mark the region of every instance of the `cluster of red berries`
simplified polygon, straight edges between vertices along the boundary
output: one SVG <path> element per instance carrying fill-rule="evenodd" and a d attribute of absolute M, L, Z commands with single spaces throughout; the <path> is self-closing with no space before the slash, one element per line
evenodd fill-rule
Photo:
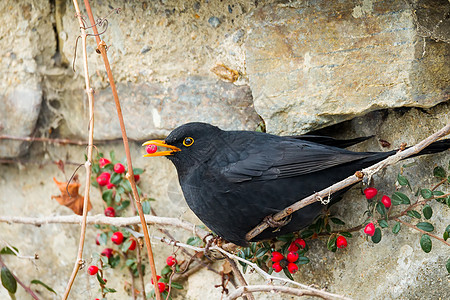
<path fill-rule="evenodd" d="M 306 247 L 306 242 L 302 239 L 298 238 L 292 242 L 288 249 L 288 253 L 285 258 L 284 255 L 277 251 L 272 252 L 272 257 L 271 259 L 273 263 L 272 266 L 275 272 L 281 272 L 285 267 L 292 275 L 298 271 L 298 266 L 294 263 L 298 261 L 299 255 L 297 251 Z"/>
<path fill-rule="evenodd" d="M 370 200 L 376 196 L 378 192 L 376 188 L 371 187 L 365 189 L 364 192 L 366 199 Z M 363 232 L 369 236 L 373 236 L 375 233 L 375 227 L 374 223 L 371 222 L 366 225 Z M 390 198 L 386 195 L 383 195 L 381 199 L 381 203 L 385 206 L 386 210 L 390 208 L 392 203 Z"/>
<path fill-rule="evenodd" d="M 101 186 L 105 186 L 109 189 L 111 189 L 116 186 L 114 184 L 110 182 L 111 177 L 110 173 L 105 171 L 100 174 L 97 178 L 97 183 Z M 120 163 L 116 163 L 113 168 L 114 172 L 118 174 L 120 174 L 124 173 L 126 169 L 124 165 Z M 102 168 L 111 163 L 111 161 L 105 158 L 100 158 L 99 160 L 99 164 L 101 168 Z M 134 175 L 134 176 L 135 181 L 139 181 L 140 177 L 139 175 Z"/>

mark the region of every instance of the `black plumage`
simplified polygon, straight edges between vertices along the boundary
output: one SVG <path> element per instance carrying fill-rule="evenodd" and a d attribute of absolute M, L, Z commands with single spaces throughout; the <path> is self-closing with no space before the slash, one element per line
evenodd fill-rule
<path fill-rule="evenodd" d="M 276 213 L 295 202 L 327 187 L 395 153 L 395 151 L 385 152 L 353 152 L 342 148 L 364 140 L 365 138 L 343 141 L 317 136 L 308 136 L 282 137 L 259 132 L 241 131 L 225 131 L 206 123 L 189 123 L 174 129 L 164 141 L 151 141 L 143 143 L 169 147 L 171 151 L 159 152 L 145 156 L 167 155 L 177 169 L 180 184 L 187 203 L 194 213 L 214 232 L 228 241 L 244 246 L 248 243 L 245 238 L 246 233 L 262 221 L 266 216 Z M 312 223 L 323 210 L 323 205 L 317 202 L 294 213 L 290 222 L 276 231 L 270 227 L 254 239 L 256 240 L 266 239 L 299 230 Z M 442 151 L 449 148 L 450 140 L 442 140 L 431 145 L 418 155 Z M 335 199 L 345 191 L 341 191 L 331 196 Z"/>

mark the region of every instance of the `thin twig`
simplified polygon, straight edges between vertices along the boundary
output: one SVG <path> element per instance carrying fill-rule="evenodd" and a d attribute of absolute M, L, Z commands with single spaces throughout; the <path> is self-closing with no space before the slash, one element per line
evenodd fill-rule
<path fill-rule="evenodd" d="M 30 217 L 6 216 L 0 216 L 0 222 L 7 223 L 13 223 L 26 224 L 38 226 L 55 223 L 64 224 L 80 224 L 82 221 L 82 216 L 74 215 L 68 215 L 66 216 L 36 217 L 38 218 Z M 207 231 L 191 223 L 177 218 L 159 217 L 149 215 L 145 215 L 145 222 L 150 225 L 172 226 L 175 227 L 182 228 L 190 232 L 203 239 L 205 237 L 209 234 Z M 121 227 L 140 224 L 140 216 L 128 217 L 110 217 L 101 214 L 87 217 L 86 223 L 91 225 L 95 224 L 102 225 L 112 225 L 117 227 Z"/>
<path fill-rule="evenodd" d="M 31 297 L 37 300 L 39 300 L 38 296 L 32 291 L 30 287 L 26 286 L 13 272 L 6 266 L 1 257 L 1 254 L 0 256 L 0 265 L 1 267 L 5 267 L 9 269 L 11 274 L 19 284 L 20 285 L 24 288 L 27 293 L 30 294 Z"/>
<path fill-rule="evenodd" d="M 84 29 L 83 21 L 81 17 L 81 14 L 77 0 L 73 0 L 80 27 L 82 43 L 85 81 L 86 92 L 88 97 L 89 107 L 89 127 L 87 156 L 87 160 L 85 164 L 86 172 L 83 209 L 80 238 L 77 257 L 72 274 L 70 278 L 63 296 L 63 299 L 67 299 L 79 269 L 83 263 L 82 259 L 84 244 L 86 229 L 86 224 L 87 212 L 90 195 L 90 184 L 92 159 L 93 147 L 94 123 L 94 104 L 93 89 L 91 89 L 90 84 L 88 68 L 86 37 L 86 32 Z"/>
<path fill-rule="evenodd" d="M 242 296 L 247 293 L 256 292 L 280 293 L 288 294 L 301 297 L 302 296 L 313 296 L 318 297 L 324 299 L 334 299 L 329 297 L 325 297 L 322 295 L 314 291 L 304 289 L 300 289 L 283 286 L 265 285 L 252 285 L 250 286 L 243 286 L 238 288 L 231 293 L 227 298 L 229 300 L 233 300 L 238 298 Z"/>
<path fill-rule="evenodd" d="M 364 175 L 370 178 L 376 173 L 382 169 L 399 161 L 419 152 L 432 143 L 450 133 L 450 123 L 437 132 L 423 140 L 414 146 L 399 152 L 361 171 Z M 344 188 L 352 185 L 362 180 L 362 178 L 355 175 L 353 175 L 321 191 L 303 199 L 291 205 L 273 216 L 273 221 L 280 221 L 300 209 L 332 194 Z M 250 241 L 269 227 L 268 222 L 262 222 L 246 234 L 246 239 Z"/>
<path fill-rule="evenodd" d="M 248 285 L 244 277 L 239 269 L 236 264 L 235 261 L 230 258 L 227 257 L 226 259 L 230 265 L 236 278 L 237 278 L 240 284 L 240 286 L 239 288 L 247 287 Z M 245 296 L 247 296 L 248 300 L 256 300 L 251 292 L 248 293 L 245 293 Z"/>
<path fill-rule="evenodd" d="M 397 218 L 393 220 L 395 220 L 405 225 L 422 233 L 430 236 L 440 241 L 448 246 L 450 246 L 450 243 L 439 237 L 435 235 L 425 231 L 421 229 L 414 225 L 408 223 L 399 219 L 400 218 Z"/>
<path fill-rule="evenodd" d="M 149 261 L 152 277 L 156 278 L 157 274 L 150 240 L 139 195 L 136 187 L 132 165 L 132 161 L 124 122 L 120 103 L 115 83 L 109 62 L 106 51 L 106 43 L 101 40 L 97 28 L 90 5 L 89 0 L 84 0 L 86 11 L 90 21 L 97 43 L 97 50 L 99 50 L 104 62 L 109 81 L 113 95 L 114 100 L 121 129 L 124 147 L 126 155 L 128 170 L 126 177 L 130 182 L 134 198 L 139 214 L 144 235 L 145 244 L 146 244 Z M 154 279 L 154 287 L 157 300 L 161 299 L 158 287 L 158 283 Z"/>
<path fill-rule="evenodd" d="M 256 264 L 252 262 L 228 252 L 217 246 L 212 246 L 208 248 L 210 251 L 214 250 L 218 251 L 227 257 L 237 260 L 247 264 L 252 268 L 269 283 L 276 280 L 294 285 L 306 290 L 313 291 L 325 299 L 344 299 L 349 300 L 350 298 L 340 295 L 335 294 L 314 288 L 310 286 L 290 280 L 290 279 L 279 277 L 273 276 L 269 274 L 263 270 Z M 204 252 L 206 248 L 197 247 L 164 238 L 156 237 L 154 236 L 155 239 L 158 239 L 162 242 L 170 245 L 174 245 L 185 248 L 193 250 L 199 252 Z"/>

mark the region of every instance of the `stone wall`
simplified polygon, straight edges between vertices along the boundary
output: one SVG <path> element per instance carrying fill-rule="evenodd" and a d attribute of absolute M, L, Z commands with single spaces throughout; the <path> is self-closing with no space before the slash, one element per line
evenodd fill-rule
<path fill-rule="evenodd" d="M 157 200 L 154 207 L 160 216 L 179 217 L 200 224 L 185 205 L 173 166 L 165 159 L 142 159 L 140 142 L 148 138 L 163 137 L 177 126 L 190 121 L 204 121 L 229 129 L 254 130 L 263 123 L 268 132 L 285 135 L 302 133 L 334 125 L 321 132 L 340 137 L 377 136 L 354 149 L 364 151 L 387 151 L 377 140 L 388 140 L 394 150 L 404 141 L 411 145 L 449 123 L 450 73 L 450 4 L 448 0 L 273 1 L 108 1 L 90 1 L 95 17 L 107 17 L 108 24 L 103 38 L 108 46 L 108 55 L 118 87 L 135 165 L 146 168 L 140 187 Z M 79 30 L 72 1 L 7 0 L 0 2 L 2 25 L 0 29 L 0 136 L 64 138 L 79 140 L 86 139 L 88 122 L 80 42 L 75 48 Z M 448 258 L 448 247 L 435 241 L 431 254 L 421 252 L 417 233 L 404 228 L 400 237 L 387 233 L 380 244 L 374 245 L 357 233 L 346 250 L 335 253 L 327 252 L 322 239 L 311 242 L 310 263 L 296 275 L 296 280 L 358 299 L 372 298 L 423 299 L 449 298 L 447 272 L 443 266 Z M 41 216 L 72 214 L 49 197 L 58 191 L 51 178 L 69 179 L 76 166 L 67 163 L 64 175 L 52 162 L 62 159 L 75 164 L 84 162 L 85 147 L 0 139 L 0 215 Z M 36 268 L 28 261 L 4 257 L 9 266 L 26 281 L 36 278 L 48 283 L 59 293 L 53 299 L 59 299 L 70 275 L 78 243 L 79 227 L 72 225 L 48 225 L 40 227 L 0 223 L 0 245 L 6 241 L 18 247 L 25 256 L 40 253 Z M 90 79 L 95 91 L 95 135 L 100 151 L 107 152 L 113 149 L 124 158 L 123 146 L 116 139 L 121 137 L 107 78 L 101 57 L 95 53 L 95 41 L 91 36 L 88 47 Z M 220 291 L 213 286 L 220 283 L 220 276 L 203 270 L 188 279 L 178 299 L 220 299 Z M 431 185 L 430 170 L 437 165 L 448 165 L 449 155 L 444 153 L 435 156 L 413 159 L 414 165 L 403 170 L 410 176 L 415 187 Z M 334 209 L 349 226 L 362 222 L 364 206 L 359 188 L 354 188 Z M 83 272 L 75 283 L 72 299 L 94 298 L 97 288 L 93 279 Z M 388 192 L 395 190 L 393 184 L 402 164 L 398 164 L 377 175 L 374 181 Z M 438 224 L 437 232 L 442 232 L 450 216 L 449 209 L 434 203 L 433 223 Z M 172 249 L 154 241 L 158 270 L 164 266 L 164 259 Z M 221 65 L 239 73 L 239 79 L 228 80 L 211 69 Z M 99 250 L 94 244 L 95 230 L 90 228 L 84 256 Z M 92 191 L 93 214 L 103 213 L 103 202 L 99 194 Z M 123 280 L 111 272 L 112 284 L 121 288 Z M 263 283 L 256 274 L 248 274 L 250 283 Z M 111 299 L 127 299 L 126 293 L 121 289 Z M 271 294 L 260 294 L 257 299 L 276 299 Z M 190 233 L 174 232 L 182 241 Z M 19 288 L 18 299 L 27 299 L 27 295 Z M 4 289 L 0 287 L 0 298 L 8 298 Z M 44 300 L 53 297 L 42 290 Z M 110 13 L 115 8 L 121 8 L 119 13 Z"/>

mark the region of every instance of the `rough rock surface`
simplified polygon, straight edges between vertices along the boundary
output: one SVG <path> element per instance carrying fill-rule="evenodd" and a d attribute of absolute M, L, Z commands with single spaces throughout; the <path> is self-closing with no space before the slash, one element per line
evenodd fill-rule
<path fill-rule="evenodd" d="M 29 136 L 34 130 L 39 113 L 42 96 L 42 91 L 40 83 L 41 77 L 39 67 L 49 66 L 53 64 L 52 56 L 55 50 L 54 32 L 52 27 L 50 2 L 37 3 L 41 1 L 22 1 L 18 3 L 10 1 L 0 1 L 0 13 L 2 17 L 2 26 L 0 26 L 0 99 L 1 103 L 0 110 L 0 135 Z M 28 145 L 22 142 L 0 140 L 0 157 L 15 157 L 24 153 Z"/>
<path fill-rule="evenodd" d="M 295 132 L 299 133 L 343 121 L 375 109 L 404 106 L 431 107 L 449 98 L 450 66 L 445 63 L 450 54 L 450 44 L 429 42 L 424 45 L 416 35 L 416 27 L 414 23 L 414 9 L 404 1 L 374 1 L 366 0 L 359 4 L 351 1 L 335 2 L 331 5 L 329 1 L 302 2 L 286 5 L 274 5 L 264 6 L 253 11 L 249 20 L 252 26 L 245 44 L 248 76 L 254 97 L 255 109 L 266 122 L 268 132 L 283 134 Z"/>
<path fill-rule="evenodd" d="M 403 141 L 411 145 L 441 128 L 450 121 L 450 103 L 445 103 L 426 108 L 448 98 L 449 67 L 448 16 L 450 2 L 430 0 L 354 1 L 242 1 L 134 1 L 107 0 L 91 2 L 96 17 L 108 17 L 109 27 L 103 38 L 109 47 L 108 54 L 119 89 L 129 136 L 134 139 L 162 136 L 181 123 L 194 120 L 213 122 L 226 129 L 255 129 L 261 114 L 270 132 L 292 134 L 362 116 L 324 129 L 319 133 L 345 138 L 369 135 L 377 136 L 353 148 L 362 151 L 383 151 L 396 149 Z M 71 65 L 78 29 L 71 0 L 10 0 L 0 2 L 2 25 L 0 29 L 0 134 L 27 135 L 31 133 L 53 138 L 85 138 L 87 130 L 87 114 L 80 42 L 74 72 Z M 433 250 L 426 255 L 419 247 L 420 233 L 403 226 L 399 235 L 393 235 L 391 228 L 383 230 L 383 239 L 377 246 L 366 240 L 361 232 L 355 232 L 346 249 L 333 253 L 326 250 L 326 238 L 310 241 L 309 264 L 301 267 L 295 277 L 297 281 L 356 299 L 450 299 L 448 276 L 445 266 L 449 247 L 433 239 Z M 28 150 L 18 142 L 0 140 L 0 153 L 18 157 L 8 164 L 0 164 L 0 215 L 41 217 L 73 214 L 50 198 L 59 192 L 52 179 L 67 180 L 83 161 L 86 147 L 34 142 Z M 34 284 L 43 299 L 60 299 L 75 262 L 81 226 L 53 224 L 40 226 L 0 223 L 0 248 L 7 242 L 17 247 L 22 255 L 40 254 L 35 266 L 28 260 L 2 254 L 2 259 L 24 283 L 39 279 L 56 290 L 57 296 Z M 145 169 L 139 185 L 146 196 L 156 199 L 152 206 L 159 216 L 177 217 L 196 224 L 201 223 L 186 206 L 173 165 L 164 158 L 145 159 L 139 143 L 131 141 L 133 165 Z M 91 36 L 88 41 L 89 67 L 92 85 L 96 91 L 95 139 L 113 139 L 120 136 L 104 68 Z M 430 171 L 437 165 L 448 166 L 450 151 L 437 155 L 411 159 L 390 167 L 376 175 L 374 183 L 383 194 L 395 191 L 395 180 L 399 171 L 409 178 L 413 188 L 411 195 L 420 187 L 429 187 L 437 184 Z M 183 282 L 184 290 L 174 294 L 174 299 L 220 299 L 221 276 L 203 268 Z M 331 209 L 350 227 L 365 222 L 366 203 L 358 185 Z M 93 299 L 99 296 L 97 279 L 86 274 L 86 267 L 78 274 L 70 299 Z M 110 269 L 105 272 L 109 286 L 118 290 L 107 299 L 130 299 L 130 293 L 124 289 L 130 280 L 128 272 Z M 450 219 L 449 208 L 432 200 L 434 234 L 441 236 Z M 210 69 L 220 63 L 239 72 L 241 78 L 232 84 L 220 81 Z M 88 225 L 84 256 L 87 264 L 91 263 L 93 254 L 103 249 L 94 242 L 98 229 Z M 165 265 L 165 258 L 175 250 L 154 238 L 153 243 L 158 273 Z M 117 140 L 96 144 L 97 150 L 106 153 L 113 149 L 119 159 L 124 160 L 123 146 Z M 91 188 L 92 215 L 102 213 L 105 205 L 97 189 Z M 192 232 L 165 226 L 176 240 L 185 242 Z M 291 299 L 291 296 L 258 292 L 256 299 Z M 265 284 L 264 280 L 257 274 L 246 272 L 248 284 Z M 32 299 L 19 286 L 16 299 Z M 65 174 L 53 163 L 59 160 L 66 161 Z M 145 280 L 147 294 L 152 290 L 147 267 Z M 391 148 L 382 148 L 378 138 L 391 142 Z M 156 226 L 150 226 L 151 235 L 163 236 Z M 0 299 L 9 299 L 6 290 L 0 285 Z M 83 187 L 84 171 L 81 167 L 77 172 Z M 379 109 L 407 105 L 421 108 Z M 107 16 L 116 6 L 122 8 L 120 13 Z M 212 266 L 220 273 L 221 261 Z M 13 110 L 18 118 L 10 123 Z M 448 193 L 448 184 L 441 189 Z"/>
<path fill-rule="evenodd" d="M 226 129 L 239 129 L 254 130 L 261 120 L 254 110 L 251 92 L 247 85 L 235 86 L 234 84 L 203 77 L 189 77 L 183 80 L 175 80 L 165 85 L 161 83 L 133 84 L 118 84 L 118 93 L 121 100 L 122 110 L 129 137 L 136 140 L 140 140 L 150 137 L 163 137 L 167 135 L 176 127 L 188 122 L 199 121 L 211 123 Z M 97 139 L 114 139 L 122 136 L 116 115 L 116 108 L 109 88 L 95 94 L 95 119 L 94 134 Z M 75 101 L 64 101 L 60 110 L 64 115 L 68 129 L 73 135 L 79 138 L 86 136 L 86 129 L 84 125 L 87 121 L 85 112 L 86 108 L 84 102 L 79 99 Z"/>

